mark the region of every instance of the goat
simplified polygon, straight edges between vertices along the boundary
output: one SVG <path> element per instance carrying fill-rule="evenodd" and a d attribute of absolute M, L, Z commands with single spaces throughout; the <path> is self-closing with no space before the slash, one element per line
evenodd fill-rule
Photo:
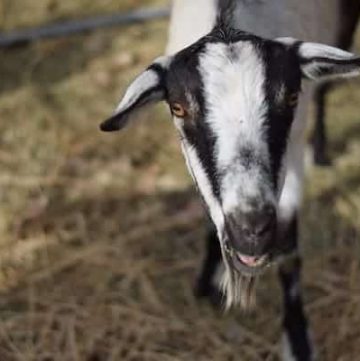
<path fill-rule="evenodd" d="M 209 1 L 205 0 L 197 0 L 196 9 L 202 9 L 200 17 L 193 4 L 189 1 L 173 0 L 173 3 L 169 43 L 168 41 L 167 53 L 173 53 L 192 43 L 199 35 L 203 35 L 211 29 L 209 29 L 210 23 L 208 19 L 214 11 L 215 4 L 213 0 L 213 5 L 209 7 Z M 311 138 L 313 146 L 313 155 L 314 163 L 321 166 L 330 164 L 330 159 L 327 148 L 327 135 L 325 122 L 326 114 L 326 99 L 329 92 L 336 83 L 333 81 L 330 80 L 321 82 L 314 92 L 315 102 L 315 124 Z M 332 10 L 338 12 L 338 25 L 333 28 L 334 34 L 331 44 L 344 50 L 349 50 L 352 45 L 354 36 L 360 15 L 360 1 L 356 0 L 337 0 L 336 7 Z M 186 23 L 191 29 L 183 29 L 183 20 L 186 19 Z M 261 0 L 254 0 L 253 3 L 265 2 Z M 250 4 L 252 1 L 246 1 Z M 183 18 L 180 14 L 184 14 Z"/>
<path fill-rule="evenodd" d="M 103 131 L 120 130 L 130 121 L 133 113 L 148 104 L 163 101 L 167 102 L 180 138 L 182 149 L 188 168 L 213 224 L 207 238 L 207 253 L 196 288 L 197 295 L 217 301 L 224 293 L 227 307 L 240 302 L 247 303 L 255 277 L 277 260 L 284 296 L 284 314 L 283 321 L 286 358 L 305 361 L 314 358 L 300 291 L 301 259 L 298 250 L 298 210 L 302 198 L 304 138 L 307 106 L 311 98 L 312 84 L 306 80 L 319 80 L 360 75 L 360 58 L 350 53 L 322 43 L 335 44 L 341 20 L 338 10 L 339 0 L 316 1 L 280 0 L 175 0 L 172 17 L 168 54 L 157 59 L 133 81 L 113 115 L 100 125 Z M 220 292 L 213 279 L 222 258 L 224 266 L 223 287 Z"/>

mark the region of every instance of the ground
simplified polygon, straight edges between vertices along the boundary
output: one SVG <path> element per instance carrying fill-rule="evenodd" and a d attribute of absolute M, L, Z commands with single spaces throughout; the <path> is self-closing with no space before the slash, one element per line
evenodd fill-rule
<path fill-rule="evenodd" d="M 53 361 L 146 360 L 167 361 L 279 360 L 279 343 L 281 332 L 281 294 L 274 269 L 258 281 L 257 306 L 250 313 L 234 310 L 225 315 L 193 297 L 192 288 L 203 254 L 205 219 L 179 151 L 179 143 L 165 107 L 160 106 L 145 113 L 123 133 L 105 134 L 99 131 L 98 124 L 111 113 L 130 79 L 162 52 L 166 39 L 167 22 L 163 20 L 37 43 L 0 51 L 0 233 L 0 361 Z M 355 361 L 360 353 L 360 163 L 360 81 L 352 81 L 340 86 L 331 96 L 328 109 L 332 166 L 327 168 L 309 167 L 302 215 L 301 238 L 304 261 L 304 295 L 319 358 L 326 361 Z M 0 3 L 0 27 L 4 29 L 34 25 L 56 20 L 129 9 L 143 5 L 164 4 L 164 1 L 108 1 L 4 0 Z"/>

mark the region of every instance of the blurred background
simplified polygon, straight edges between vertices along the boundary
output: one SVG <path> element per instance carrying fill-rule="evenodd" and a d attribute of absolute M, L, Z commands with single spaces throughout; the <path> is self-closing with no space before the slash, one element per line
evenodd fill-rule
<path fill-rule="evenodd" d="M 168 23 L 165 19 L 93 31 L 86 34 L 40 41 L 0 50 L 0 361 L 83 361 L 122 360 L 134 361 L 251 360 L 279 360 L 279 342 L 281 335 L 281 294 L 274 269 L 259 280 L 257 308 L 251 312 L 232 311 L 225 315 L 194 299 L 192 287 L 203 256 L 205 228 L 205 220 L 180 153 L 178 140 L 165 107 L 160 106 L 146 112 L 123 133 L 103 134 L 98 129 L 99 123 L 110 115 L 129 81 L 163 51 L 166 43 Z M 330 96 L 328 124 L 333 165 L 325 168 L 308 167 L 305 202 L 302 211 L 301 240 L 304 257 L 304 296 L 320 360 L 358 360 L 360 352 L 360 80 L 343 83 Z M 167 0 L 0 0 L 0 31 L 6 31 L 59 21 L 168 5 Z M 356 50 L 360 53 L 360 35 Z"/>

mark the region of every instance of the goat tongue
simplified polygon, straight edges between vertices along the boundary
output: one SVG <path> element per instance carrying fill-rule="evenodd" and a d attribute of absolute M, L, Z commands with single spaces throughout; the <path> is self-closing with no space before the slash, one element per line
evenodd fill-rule
<path fill-rule="evenodd" d="M 248 256 L 242 255 L 239 254 L 238 257 L 241 262 L 250 267 L 254 267 L 262 263 L 263 257 Z"/>

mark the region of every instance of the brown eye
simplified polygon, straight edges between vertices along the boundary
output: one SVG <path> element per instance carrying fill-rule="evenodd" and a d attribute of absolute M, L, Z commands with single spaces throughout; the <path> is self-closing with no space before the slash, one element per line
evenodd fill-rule
<path fill-rule="evenodd" d="M 296 106 L 298 102 L 298 95 L 297 93 L 293 93 L 289 95 L 288 100 L 288 105 L 294 107 L 292 106 Z"/>
<path fill-rule="evenodd" d="M 172 103 L 170 106 L 172 112 L 176 117 L 183 118 L 186 116 L 186 111 L 184 107 L 179 103 Z"/>

